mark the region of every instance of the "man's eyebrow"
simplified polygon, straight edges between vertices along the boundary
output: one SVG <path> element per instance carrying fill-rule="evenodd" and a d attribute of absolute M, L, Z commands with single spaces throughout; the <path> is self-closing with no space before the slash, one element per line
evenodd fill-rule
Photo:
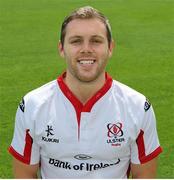
<path fill-rule="evenodd" d="M 93 35 L 92 38 L 97 38 L 104 39 L 104 37 L 99 35 Z"/>
<path fill-rule="evenodd" d="M 73 35 L 75 36 L 71 36 L 70 35 L 69 40 L 77 38 L 78 39 L 79 37 L 79 39 L 84 37 L 77 35 Z M 104 39 L 104 37 L 99 35 L 92 35 L 91 38 L 99 38 Z"/>
<path fill-rule="evenodd" d="M 82 36 L 74 35 L 76 36 L 71 36 L 70 35 L 69 40 L 77 38 L 78 39 L 82 38 Z"/>

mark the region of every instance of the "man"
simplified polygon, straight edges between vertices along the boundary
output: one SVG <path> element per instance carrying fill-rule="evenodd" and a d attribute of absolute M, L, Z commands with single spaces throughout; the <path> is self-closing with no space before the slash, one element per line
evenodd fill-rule
<path fill-rule="evenodd" d="M 106 17 L 96 10 L 91 7 L 82 7 L 74 12 L 64 20 L 61 30 L 61 39 L 58 46 L 61 56 L 66 60 L 67 68 L 65 72 L 55 80 L 27 94 L 21 102 L 17 111 L 16 118 L 14 136 L 9 151 L 14 157 L 13 165 L 15 178 L 36 178 L 39 170 L 42 178 L 128 178 L 130 170 L 133 178 L 155 178 L 157 166 L 157 157 L 162 151 L 158 139 L 156 128 L 155 116 L 151 105 L 143 95 L 113 79 L 104 71 L 108 60 L 112 55 L 114 44 L 111 35 L 111 31 L 109 23 Z"/>

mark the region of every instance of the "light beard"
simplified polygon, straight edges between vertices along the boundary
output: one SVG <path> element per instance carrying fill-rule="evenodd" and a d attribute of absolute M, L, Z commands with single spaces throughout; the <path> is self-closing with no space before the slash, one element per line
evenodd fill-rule
<path fill-rule="evenodd" d="M 102 74 L 105 76 L 105 68 L 104 70 L 100 72 L 96 72 L 93 76 L 88 76 L 88 77 L 83 75 L 79 75 L 81 74 L 77 72 L 78 73 L 73 72 L 69 72 L 71 73 L 71 77 L 72 76 L 80 82 L 80 83 L 87 84 L 96 82 Z"/>

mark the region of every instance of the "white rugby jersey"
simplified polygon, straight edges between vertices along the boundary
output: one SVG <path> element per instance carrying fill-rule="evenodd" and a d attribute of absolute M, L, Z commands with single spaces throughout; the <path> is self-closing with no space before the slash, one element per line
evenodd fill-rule
<path fill-rule="evenodd" d="M 57 79 L 27 94 L 21 102 L 17 111 L 15 125 L 14 136 L 9 151 L 15 158 L 27 164 L 41 164 L 40 169 L 42 178 L 127 178 L 130 170 L 130 163 L 139 164 L 145 163 L 156 157 L 162 150 L 159 143 L 156 127 L 155 117 L 152 106 L 143 95 L 117 81 L 113 80 L 106 72 L 106 82 L 102 88 L 84 105 L 77 99 L 64 82 L 63 79 L 66 74 L 66 72 Z"/>

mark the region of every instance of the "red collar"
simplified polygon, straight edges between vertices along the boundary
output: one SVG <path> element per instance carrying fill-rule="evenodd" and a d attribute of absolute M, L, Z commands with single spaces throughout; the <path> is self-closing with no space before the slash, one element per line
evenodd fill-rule
<path fill-rule="evenodd" d="M 93 106 L 99 99 L 105 95 L 110 88 L 112 84 L 112 79 L 107 72 L 106 74 L 105 72 L 106 81 L 102 88 L 95 93 L 87 102 L 83 105 L 79 100 L 68 87 L 64 82 L 63 80 L 66 75 L 66 73 L 65 71 L 62 75 L 57 78 L 57 81 L 60 88 L 63 93 L 72 104 L 74 107 L 76 111 L 78 124 L 80 127 L 80 122 L 81 112 L 90 112 Z"/>

